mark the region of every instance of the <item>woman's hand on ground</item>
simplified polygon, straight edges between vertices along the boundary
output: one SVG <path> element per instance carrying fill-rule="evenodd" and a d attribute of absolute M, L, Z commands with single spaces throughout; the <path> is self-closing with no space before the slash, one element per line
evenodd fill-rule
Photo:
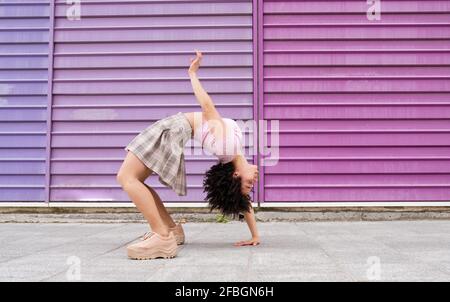
<path fill-rule="evenodd" d="M 246 246 L 250 245 L 255 246 L 260 244 L 260 239 L 258 238 L 252 238 L 252 239 L 244 241 L 240 241 L 235 243 L 234 246 Z"/>
<path fill-rule="evenodd" d="M 200 66 L 200 64 L 202 57 L 202 53 L 198 51 L 196 51 L 196 57 L 195 59 L 191 58 L 191 64 L 188 71 L 189 74 L 196 73 Z"/>

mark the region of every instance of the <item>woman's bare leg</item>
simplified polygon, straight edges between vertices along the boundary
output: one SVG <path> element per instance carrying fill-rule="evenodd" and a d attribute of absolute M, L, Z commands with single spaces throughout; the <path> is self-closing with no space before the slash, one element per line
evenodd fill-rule
<path fill-rule="evenodd" d="M 144 184 L 147 188 L 152 194 L 158 208 L 159 213 L 165 224 L 167 226 L 171 228 L 176 226 L 176 225 L 169 213 L 168 214 L 167 210 L 159 196 L 155 190 L 146 184 L 144 182 Z"/>
<path fill-rule="evenodd" d="M 145 166 L 136 155 L 129 151 L 117 175 L 117 180 L 132 201 L 143 215 L 149 224 L 153 232 L 157 233 L 163 236 L 167 236 L 169 233 L 168 227 L 164 222 L 158 209 L 157 202 L 152 194 L 144 183 L 145 179 L 153 172 Z"/>

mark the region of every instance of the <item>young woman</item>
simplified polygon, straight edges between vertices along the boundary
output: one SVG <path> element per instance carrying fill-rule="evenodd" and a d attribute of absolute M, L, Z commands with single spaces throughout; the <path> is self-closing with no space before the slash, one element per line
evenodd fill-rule
<path fill-rule="evenodd" d="M 196 58 L 192 59 L 188 72 L 195 95 L 201 107 L 201 112 L 178 113 L 157 121 L 143 130 L 124 149 L 129 151 L 117 175 L 118 182 L 148 222 L 152 231 L 145 234 L 139 242 L 127 246 L 128 257 L 135 259 L 171 258 L 177 255 L 177 244 L 183 244 L 185 235 L 181 224 L 175 224 L 155 190 L 143 182 L 154 172 L 159 175 L 159 181 L 172 189 L 179 195 L 186 195 L 186 178 L 184 156 L 184 147 L 188 140 L 192 138 L 200 143 L 202 147 L 217 157 L 218 162 L 207 171 L 204 177 L 203 184 L 206 195 L 205 199 L 213 209 L 217 209 L 224 214 L 231 215 L 243 214 L 252 235 L 251 239 L 235 243 L 235 246 L 258 245 L 260 241 L 250 197 L 250 192 L 258 177 L 257 166 L 248 163 L 244 155 L 241 130 L 234 120 L 221 117 L 209 95 L 202 87 L 196 73 L 200 65 L 202 54 L 197 51 Z"/>

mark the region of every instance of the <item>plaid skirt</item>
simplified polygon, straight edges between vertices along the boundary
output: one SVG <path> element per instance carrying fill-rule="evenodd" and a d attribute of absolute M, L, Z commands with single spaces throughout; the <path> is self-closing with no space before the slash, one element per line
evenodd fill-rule
<path fill-rule="evenodd" d="M 164 118 L 152 124 L 140 132 L 125 148 L 134 154 L 151 170 L 158 174 L 160 183 L 171 188 L 179 195 L 186 195 L 187 191 L 184 153 L 184 145 L 191 139 L 192 133 L 192 129 L 188 120 L 182 112 Z"/>

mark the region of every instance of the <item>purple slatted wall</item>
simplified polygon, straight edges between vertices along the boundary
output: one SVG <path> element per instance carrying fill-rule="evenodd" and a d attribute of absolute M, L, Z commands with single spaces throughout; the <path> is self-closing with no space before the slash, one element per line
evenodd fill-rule
<path fill-rule="evenodd" d="M 381 21 L 369 21 L 366 17 L 367 1 L 264 1 L 263 18 L 264 78 L 264 119 L 280 119 L 280 160 L 277 166 L 264 168 L 264 198 L 266 202 L 379 201 L 442 201 L 450 199 L 450 68 L 450 1 L 381 1 Z"/>
<path fill-rule="evenodd" d="M 187 73 L 190 58 L 194 56 L 194 49 L 202 50 L 205 56 L 199 75 L 205 89 L 209 92 L 223 116 L 238 119 L 253 119 L 253 105 L 252 1 L 82 1 L 81 20 L 71 21 L 66 18 L 67 1 L 57 0 L 56 10 L 52 137 L 51 182 L 51 201 L 130 201 L 116 182 L 115 176 L 125 156 L 124 146 L 140 131 L 157 120 L 180 111 L 187 112 L 201 110 L 195 98 Z M 146 182 L 155 188 L 164 201 L 188 201 L 198 202 L 203 200 L 201 181 L 205 170 L 214 163 L 213 157 L 205 155 L 187 156 L 188 196 L 180 197 L 160 184 L 154 174 Z"/>
<path fill-rule="evenodd" d="M 177 112 L 199 110 L 185 71 L 195 48 L 206 53 L 200 78 L 224 115 L 236 119 L 279 119 L 281 126 L 281 158 L 277 166 L 261 168 L 261 201 L 271 202 L 310 201 L 442 201 L 450 199 L 450 139 L 450 84 L 450 1 L 382 1 L 381 21 L 367 21 L 365 1 L 259 1 L 262 14 L 252 16 L 252 1 L 82 1 L 82 20 L 70 22 L 66 17 L 68 6 L 64 0 L 57 0 L 53 83 L 47 81 L 52 65 L 49 57 L 52 29 L 50 0 L 13 0 L 0 2 L 0 201 L 46 201 L 46 156 L 51 155 L 50 201 L 129 201 L 116 183 L 115 175 L 125 154 L 123 148 L 140 130 L 158 119 Z M 211 156 L 187 155 L 189 194 L 186 198 L 179 198 L 169 190 L 162 187 L 154 175 L 147 183 L 156 187 L 165 201 L 202 201 L 201 182 L 204 171 L 214 162 Z M 252 24 L 260 26 L 257 56 L 253 51 Z M 47 125 L 51 126 L 51 150 L 47 149 Z M 46 124 L 49 115 L 48 100 L 52 101 L 52 124 Z M 255 58 L 261 63 L 257 72 L 252 68 Z M 52 84 L 54 94 L 50 97 L 46 91 Z M 260 89 L 258 102 L 252 91 Z"/>
<path fill-rule="evenodd" d="M 47 89 L 49 42 L 49 1 L 24 1 L 0 1 L 0 166 L 0 202 L 36 202 L 45 201 L 46 150 Z"/>

